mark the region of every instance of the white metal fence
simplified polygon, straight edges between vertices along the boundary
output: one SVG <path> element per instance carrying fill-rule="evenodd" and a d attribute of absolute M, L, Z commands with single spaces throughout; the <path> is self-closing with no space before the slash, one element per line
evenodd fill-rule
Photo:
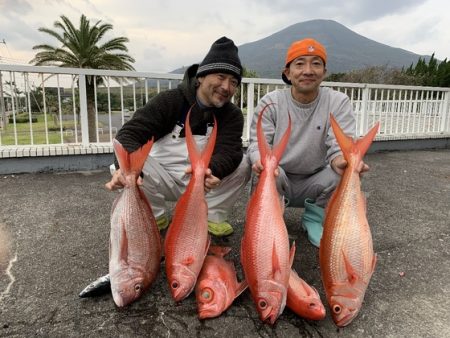
<path fill-rule="evenodd" d="M 181 81 L 183 75 L 140 72 L 97 70 L 48 67 L 24 66 L 0 64 L 0 148 L 19 148 L 23 146 L 64 146 L 69 147 L 79 145 L 83 147 L 100 146 L 109 147 L 118 129 L 132 116 L 133 112 L 162 90 L 173 88 Z M 445 137 L 450 136 L 450 88 L 422 87 L 324 82 L 323 85 L 345 93 L 349 96 L 357 117 L 357 135 L 363 135 L 377 120 L 381 121 L 381 127 L 377 139 L 407 139 Z M 248 127 L 257 102 L 265 93 L 285 86 L 282 80 L 251 78 L 244 78 L 240 89 L 232 100 L 240 106 L 246 116 L 246 123 L 243 134 L 244 143 L 248 138 Z M 95 113 L 95 130 L 95 137 L 89 139 L 88 105 L 92 105 Z M 88 84 L 94 84 L 94 95 L 93 102 L 89 102 L 86 88 Z"/>

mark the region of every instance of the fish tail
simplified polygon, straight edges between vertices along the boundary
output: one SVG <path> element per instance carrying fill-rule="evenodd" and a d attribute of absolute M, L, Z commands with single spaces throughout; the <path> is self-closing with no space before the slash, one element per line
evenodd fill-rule
<path fill-rule="evenodd" d="M 348 162 L 350 158 L 350 154 L 354 154 L 358 156 L 358 160 L 362 160 L 362 159 L 371 145 L 379 127 L 379 122 L 377 122 L 373 128 L 362 138 L 356 141 L 350 136 L 347 136 L 340 127 L 332 114 L 330 112 L 330 119 L 332 128 L 335 135 L 338 143 L 343 153 L 344 157 Z"/>
<path fill-rule="evenodd" d="M 218 257 L 223 257 L 228 254 L 231 250 L 233 248 L 229 247 L 226 247 L 214 245 L 210 245 L 208 253 L 214 255 Z"/>
<path fill-rule="evenodd" d="M 264 163 L 267 156 L 274 155 L 277 161 L 279 161 L 286 147 L 289 140 L 290 133 L 291 127 L 291 118 L 288 112 L 289 119 L 289 123 L 287 128 L 285 132 L 278 145 L 274 146 L 272 150 L 271 150 L 269 145 L 265 137 L 262 126 L 262 117 L 264 112 L 269 106 L 275 103 L 270 103 L 265 105 L 259 114 L 257 125 L 257 134 L 258 144 L 260 155 L 262 165 L 264 166 Z"/>
<path fill-rule="evenodd" d="M 140 174 L 153 144 L 153 136 L 152 139 L 135 151 L 131 153 L 128 152 L 117 139 L 113 139 L 113 147 L 121 169 L 125 176 L 130 173 L 135 173 Z"/>
<path fill-rule="evenodd" d="M 212 132 L 208 140 L 207 144 L 202 152 L 199 151 L 192 134 L 192 131 L 190 125 L 190 114 L 193 106 L 191 106 L 186 117 L 186 129 L 185 127 L 186 135 L 186 140 L 188 151 L 189 156 L 193 172 L 199 164 L 203 164 L 205 168 L 207 168 L 211 159 L 215 144 L 217 135 L 217 121 L 214 115 L 214 124 Z"/>

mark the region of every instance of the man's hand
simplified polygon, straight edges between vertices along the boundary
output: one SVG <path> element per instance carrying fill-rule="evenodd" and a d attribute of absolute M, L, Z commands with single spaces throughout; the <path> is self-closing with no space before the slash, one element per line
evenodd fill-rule
<path fill-rule="evenodd" d="M 333 170 L 337 173 L 342 176 L 346 167 L 347 167 L 348 162 L 344 159 L 343 155 L 339 155 L 333 159 L 331 163 L 331 166 Z M 362 161 L 358 164 L 357 171 L 359 171 L 360 175 L 361 176 L 370 169 L 368 165 Z"/>
<path fill-rule="evenodd" d="M 221 180 L 217 177 L 213 175 L 211 169 L 208 168 L 205 173 L 205 175 L 204 188 L 205 192 L 209 192 L 212 189 L 219 187 Z M 185 170 L 186 174 L 192 174 L 192 167 L 190 166 Z"/>
<path fill-rule="evenodd" d="M 252 170 L 255 174 L 258 178 L 259 177 L 261 173 L 264 169 L 264 168 L 260 160 L 257 160 L 252 166 Z M 279 170 L 277 167 L 274 172 L 275 177 L 277 177 L 279 174 Z"/>
<path fill-rule="evenodd" d="M 108 190 L 112 191 L 123 188 L 128 185 L 127 184 L 125 178 L 122 174 L 121 170 L 119 167 L 114 173 L 110 181 L 105 184 L 105 186 Z M 143 184 L 143 180 L 141 176 L 138 176 L 137 181 L 138 186 Z"/>

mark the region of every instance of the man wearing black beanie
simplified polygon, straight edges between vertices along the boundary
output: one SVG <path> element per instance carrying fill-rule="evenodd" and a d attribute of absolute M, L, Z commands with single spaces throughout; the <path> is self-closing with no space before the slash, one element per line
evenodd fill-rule
<path fill-rule="evenodd" d="M 150 203 L 159 228 L 164 229 L 170 224 L 166 201 L 177 201 L 185 190 L 190 178 L 189 171 L 190 164 L 186 152 L 185 132 L 184 127 L 187 113 L 191 106 L 190 124 L 196 143 L 200 150 L 206 142 L 212 129 L 215 116 L 217 123 L 217 134 L 215 146 L 205 178 L 205 196 L 208 206 L 208 231 L 215 236 L 227 236 L 233 232 L 233 228 L 227 221 L 230 211 L 250 177 L 251 169 L 243 153 L 242 136 L 244 121 L 242 111 L 230 101 L 241 81 L 243 69 L 238 54 L 238 50 L 232 40 L 222 37 L 213 43 L 209 51 L 200 65 L 194 64 L 187 69 L 181 83 L 175 88 L 160 93 L 151 99 L 146 105 L 135 112 L 131 120 L 124 124 L 117 134 L 116 139 L 131 153 L 153 138 L 155 142 L 143 169 L 143 181 L 139 182 Z M 109 284 L 109 276 L 103 276 L 82 291 L 79 297 L 87 297 L 103 292 Z M 110 191 L 122 188 L 125 182 L 116 158 L 112 168 L 113 175 L 111 181 L 105 185 Z"/>
<path fill-rule="evenodd" d="M 176 201 L 184 191 L 189 180 L 186 170 L 190 165 L 187 158 L 184 130 L 186 115 L 192 105 L 190 124 L 199 148 L 208 139 L 215 117 L 218 129 L 215 147 L 205 181 L 206 198 L 209 209 L 208 217 L 210 233 L 217 236 L 225 236 L 233 233 L 233 228 L 227 221 L 229 211 L 248 180 L 250 171 L 247 162 L 242 160 L 244 155 L 242 148 L 243 116 L 241 110 L 230 101 L 241 81 L 243 69 L 238 55 L 238 50 L 233 41 L 224 36 L 213 43 L 209 51 L 201 63 L 190 66 L 186 71 L 182 82 L 175 88 L 160 93 L 135 112 L 131 120 L 124 124 L 117 134 L 116 139 L 130 152 L 136 150 L 153 137 L 155 141 L 149 158 L 143 168 L 144 178 L 142 188 L 150 202 L 159 227 L 164 229 L 169 223 L 169 212 L 166 206 L 166 201 Z M 123 179 L 120 169 L 115 171 L 111 180 L 107 185 L 107 189 L 114 190 L 123 187 Z M 116 169 L 119 164 L 115 161 Z"/>

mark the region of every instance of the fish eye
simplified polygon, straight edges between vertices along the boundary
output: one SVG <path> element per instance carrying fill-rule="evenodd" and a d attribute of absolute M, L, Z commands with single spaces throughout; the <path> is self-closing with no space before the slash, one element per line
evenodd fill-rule
<path fill-rule="evenodd" d="M 336 304 L 337 305 L 334 305 L 332 309 L 333 309 L 333 311 L 335 314 L 339 314 L 341 311 L 342 310 L 340 305 Z"/>
<path fill-rule="evenodd" d="M 141 290 L 142 288 L 140 284 L 136 284 L 134 288 L 136 292 L 142 291 Z"/>
<path fill-rule="evenodd" d="M 258 304 L 261 309 L 265 309 L 267 307 L 267 303 L 266 301 L 262 299 L 261 301 L 260 299 Z"/>
<path fill-rule="evenodd" d="M 201 291 L 201 296 L 205 301 L 209 301 L 212 300 L 214 294 L 212 290 L 210 288 L 206 288 Z"/>
<path fill-rule="evenodd" d="M 171 285 L 172 289 L 177 289 L 179 286 L 178 282 L 174 281 Z"/>

